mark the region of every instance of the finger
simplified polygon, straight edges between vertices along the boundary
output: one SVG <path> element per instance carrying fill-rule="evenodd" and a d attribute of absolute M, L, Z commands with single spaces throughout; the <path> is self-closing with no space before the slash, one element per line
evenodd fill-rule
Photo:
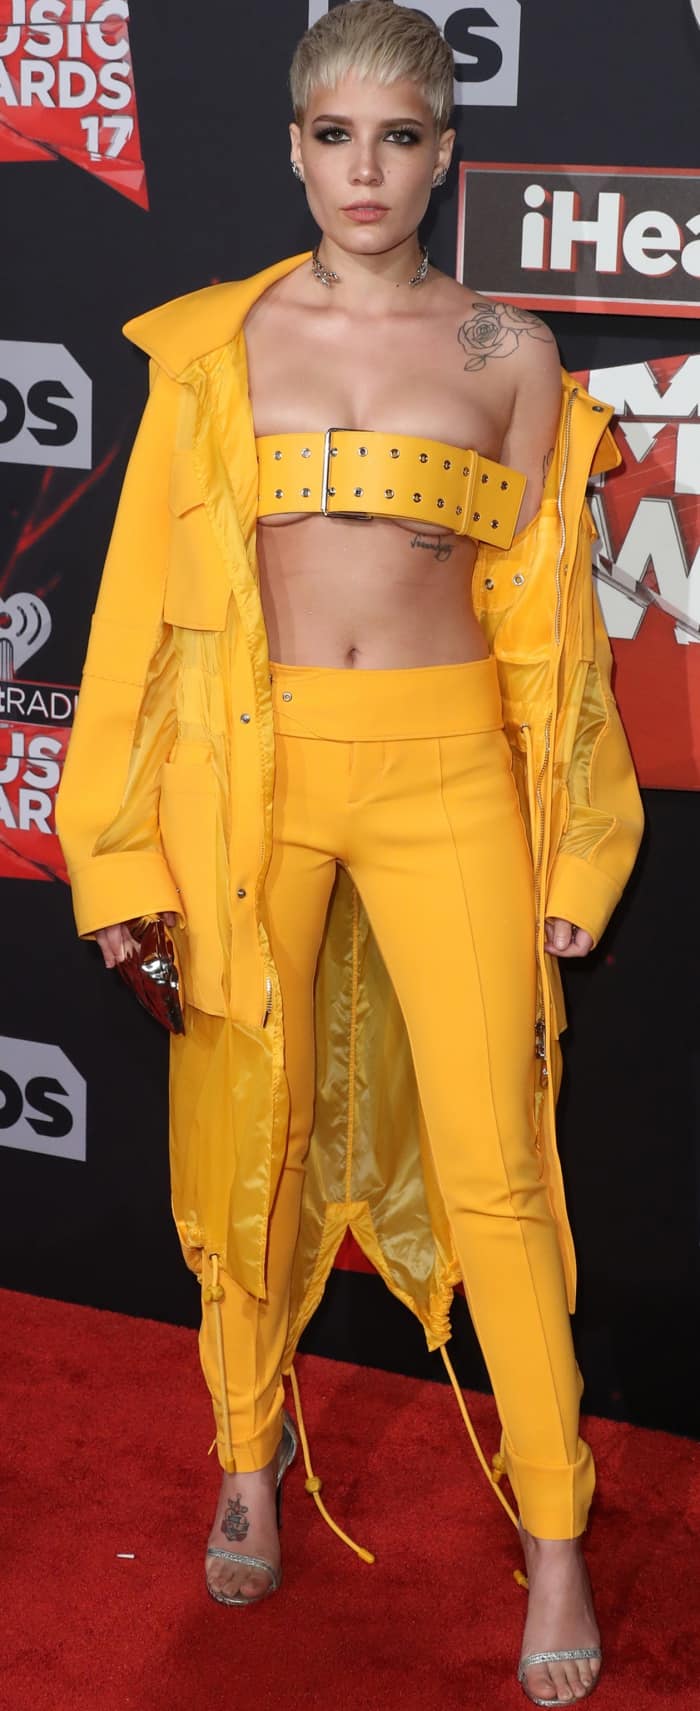
<path fill-rule="evenodd" d="M 122 944 L 125 958 L 138 953 L 140 948 L 137 940 L 134 938 L 126 924 L 122 924 Z"/>
<path fill-rule="evenodd" d="M 96 939 L 102 952 L 105 965 L 109 970 L 124 960 L 127 953 L 126 942 L 132 945 L 134 949 L 138 949 L 125 924 L 119 923 L 100 930 L 96 934 Z"/>
<path fill-rule="evenodd" d="M 121 927 L 114 925 L 97 931 L 95 936 L 103 957 L 105 966 L 110 969 L 114 967 L 119 959 L 119 952 L 121 944 Z"/>
<path fill-rule="evenodd" d="M 572 939 L 564 950 L 557 951 L 545 944 L 545 950 L 550 950 L 550 954 L 555 954 L 561 959 L 581 958 L 587 956 L 592 948 L 593 942 L 590 935 L 584 934 L 579 928 L 579 937 Z"/>
<path fill-rule="evenodd" d="M 570 922 L 560 918 L 548 918 L 545 923 L 549 945 L 556 954 L 562 954 L 567 948 L 571 942 L 572 936 L 572 927 Z"/>
<path fill-rule="evenodd" d="M 564 956 L 581 958 L 587 956 L 593 947 L 593 940 L 591 935 L 587 933 L 584 929 L 578 928 L 576 931 L 576 936 L 572 938 L 569 945 L 566 950 L 562 953 Z"/>

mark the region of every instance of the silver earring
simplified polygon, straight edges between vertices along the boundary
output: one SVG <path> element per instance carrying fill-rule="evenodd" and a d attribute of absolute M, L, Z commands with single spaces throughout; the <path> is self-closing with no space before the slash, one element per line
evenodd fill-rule
<path fill-rule="evenodd" d="M 433 180 L 433 188 L 437 188 L 442 186 L 445 184 L 447 176 L 447 170 L 444 168 L 439 171 L 437 175 Z"/>
<path fill-rule="evenodd" d="M 291 169 L 296 179 L 303 184 L 305 181 L 300 167 L 296 161 L 291 162 Z"/>

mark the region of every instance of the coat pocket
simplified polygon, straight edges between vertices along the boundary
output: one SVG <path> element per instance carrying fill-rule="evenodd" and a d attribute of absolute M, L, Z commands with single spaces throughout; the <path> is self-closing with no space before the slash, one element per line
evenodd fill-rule
<path fill-rule="evenodd" d="M 164 605 L 164 619 L 171 625 L 187 629 L 220 631 L 225 627 L 231 588 L 225 565 L 205 507 L 203 490 L 191 452 L 181 451 L 173 455 L 169 490 L 170 538 Z"/>
<path fill-rule="evenodd" d="M 226 1013 L 223 990 L 224 957 L 217 908 L 217 895 L 220 881 L 217 844 L 221 834 L 218 811 L 218 790 L 212 767 L 206 756 L 181 753 L 174 761 L 166 762 L 162 769 L 159 814 L 161 838 L 166 860 L 177 886 L 186 920 L 185 930 L 174 929 L 182 968 L 185 1001 L 210 1014 L 222 1016 Z"/>

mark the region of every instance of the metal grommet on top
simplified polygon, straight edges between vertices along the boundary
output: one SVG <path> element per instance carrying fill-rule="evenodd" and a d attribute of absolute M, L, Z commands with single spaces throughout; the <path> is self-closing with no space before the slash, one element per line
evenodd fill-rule
<path fill-rule="evenodd" d="M 428 462 L 428 454 L 422 451 L 419 455 L 419 461 L 424 464 Z"/>
<path fill-rule="evenodd" d="M 367 456 L 367 447 L 361 445 L 358 449 L 358 454 L 362 457 Z"/>
<path fill-rule="evenodd" d="M 443 468 L 448 471 L 452 466 L 451 459 L 443 459 Z"/>
<path fill-rule="evenodd" d="M 303 458 L 307 458 L 311 455 L 310 448 L 306 447 L 301 450 L 301 455 Z"/>
<path fill-rule="evenodd" d="M 242 899 L 246 897 L 246 889 L 240 886 L 237 890 L 237 898 Z"/>
<path fill-rule="evenodd" d="M 398 458 L 400 454 L 399 448 L 391 448 L 390 453 L 391 458 Z"/>
<path fill-rule="evenodd" d="M 417 503 L 421 503 L 422 496 L 420 492 L 414 492 L 412 496 L 413 502 Z"/>
<path fill-rule="evenodd" d="M 305 487 L 300 490 L 301 497 L 308 498 L 311 494 L 311 490 L 307 487 Z"/>
<path fill-rule="evenodd" d="M 481 480 L 482 484 L 488 483 L 489 479 L 488 473 L 482 473 Z"/>
<path fill-rule="evenodd" d="M 283 490 L 277 488 L 274 492 L 274 497 L 277 499 L 281 499 L 283 496 Z"/>
<path fill-rule="evenodd" d="M 246 724 L 250 722 L 251 717 L 249 713 L 245 712 L 240 715 L 240 721 Z M 270 682 L 272 679 L 270 676 Z"/>
<path fill-rule="evenodd" d="M 517 586 L 521 586 L 524 582 L 525 579 L 523 573 L 516 573 L 513 577 L 513 583 Z"/>
<path fill-rule="evenodd" d="M 493 590 L 495 585 L 493 578 L 487 577 L 484 584 L 486 590 L 491 591 Z"/>
<path fill-rule="evenodd" d="M 437 508 L 444 508 L 445 502 L 443 498 L 439 497 L 437 500 Z"/>
<path fill-rule="evenodd" d="M 290 702 L 293 698 L 292 692 L 288 691 L 284 691 L 282 694 L 282 700 L 285 702 Z"/>
<path fill-rule="evenodd" d="M 278 449 L 273 452 L 273 458 L 277 461 L 281 460 L 282 456 L 282 451 Z"/>
<path fill-rule="evenodd" d="M 362 497 L 364 490 L 360 487 L 356 487 L 353 491 L 355 497 Z"/>
<path fill-rule="evenodd" d="M 500 484 L 501 491 L 507 490 L 509 486 L 509 482 L 506 480 L 502 480 Z"/>
<path fill-rule="evenodd" d="M 592 407 L 596 413 L 602 413 L 605 407 L 600 404 L 594 404 Z"/>
<path fill-rule="evenodd" d="M 393 499 L 395 495 L 395 490 L 388 488 L 385 491 L 385 497 L 388 499 Z"/>

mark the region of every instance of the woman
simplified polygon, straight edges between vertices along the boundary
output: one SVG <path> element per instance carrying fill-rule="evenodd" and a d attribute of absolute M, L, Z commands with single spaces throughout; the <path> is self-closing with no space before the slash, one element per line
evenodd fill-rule
<path fill-rule="evenodd" d="M 431 267 L 416 235 L 432 189 L 451 163 L 452 57 L 425 16 L 380 0 L 358 0 L 325 15 L 299 42 L 292 69 L 291 161 L 322 234 L 318 247 L 238 284 L 210 288 L 145 315 L 125 330 L 151 357 L 151 395 L 129 467 L 96 612 L 58 814 L 81 934 L 98 938 L 108 968 L 131 950 L 130 918 L 159 911 L 174 928 L 185 976 L 186 1034 L 171 1041 L 172 1202 L 185 1256 L 203 1280 L 202 1364 L 214 1404 L 223 1481 L 207 1555 L 207 1586 L 221 1602 L 251 1603 L 280 1584 L 275 1495 L 295 1445 L 282 1411 L 282 1380 L 348 1226 L 392 1288 L 420 1317 L 432 1346 L 445 1344 L 452 1285 L 461 1274 L 500 1410 L 504 1464 L 517 1499 L 530 1593 L 519 1679 L 535 1703 L 569 1703 L 595 1686 L 601 1655 L 581 1543 L 594 1482 L 590 1452 L 577 1435 L 580 1380 L 572 1348 L 573 1260 L 552 1128 L 562 1007 L 555 959 L 585 956 L 600 935 L 633 862 L 642 824 L 634 774 L 609 689 L 609 651 L 592 592 L 586 477 L 619 461 L 606 426 L 611 414 L 561 375 L 553 337 L 538 319 L 482 298 Z"/>

